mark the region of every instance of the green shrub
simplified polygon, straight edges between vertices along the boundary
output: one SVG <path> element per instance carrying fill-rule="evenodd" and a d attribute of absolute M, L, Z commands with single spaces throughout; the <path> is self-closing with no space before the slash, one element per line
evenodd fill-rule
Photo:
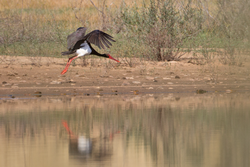
<path fill-rule="evenodd" d="M 154 60 L 163 61 L 168 60 L 166 61 L 175 60 L 181 57 L 176 53 L 180 52 L 181 48 L 184 47 L 185 41 L 197 35 L 202 29 L 202 25 L 204 21 L 202 11 L 190 6 L 191 0 L 184 6 L 182 10 L 177 10 L 174 1 L 170 1 L 150 0 L 150 4 L 148 7 L 144 2 L 144 5 L 140 8 L 136 6 L 132 7 L 124 7 L 121 13 L 120 19 L 122 19 L 125 26 L 124 31 L 126 31 L 128 36 L 132 36 L 145 46 L 144 53 L 143 55 L 150 59 Z"/>

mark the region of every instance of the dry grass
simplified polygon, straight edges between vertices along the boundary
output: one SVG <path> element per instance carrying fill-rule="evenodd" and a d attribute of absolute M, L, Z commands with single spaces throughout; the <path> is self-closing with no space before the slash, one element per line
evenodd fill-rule
<path fill-rule="evenodd" d="M 47 23 L 45 22 L 52 19 L 55 21 L 63 21 L 67 22 L 68 28 L 72 28 L 75 29 L 78 25 L 76 26 L 77 22 L 79 25 L 79 21 L 77 18 L 84 21 L 88 22 L 88 26 L 97 26 L 100 21 L 100 13 L 96 10 L 95 6 L 101 10 L 102 10 L 104 3 L 106 7 L 111 9 L 119 7 L 122 1 L 122 0 L 118 1 L 110 0 L 103 1 L 93 0 L 94 7 L 90 0 L 75 0 L 77 1 L 70 0 L 52 0 L 54 1 L 46 0 L 29 0 L 25 1 L 23 0 L 2 0 L 0 3 L 0 11 L 4 14 L 9 15 L 14 12 L 18 12 L 22 19 L 29 18 L 33 21 L 37 21 L 38 19 L 41 24 Z M 126 2 L 127 5 L 132 5 L 136 1 L 128 0 Z M 143 1 L 141 0 L 136 2 L 139 3 Z"/>
<path fill-rule="evenodd" d="M 128 6 L 132 6 L 136 4 L 138 7 L 142 6 L 143 1 L 147 4 L 149 4 L 149 0 L 126 0 L 127 1 L 121 0 L 117 1 L 113 0 L 102 0 L 104 1 L 96 0 L 91 0 L 95 5 L 94 7 L 90 0 L 52 0 L 54 1 L 46 0 L 2 0 L 0 3 L 0 11 L 4 14 L 10 14 L 13 12 L 18 12 L 19 16 L 23 19 L 30 17 L 34 21 L 38 20 L 42 24 L 48 20 L 61 21 L 66 21 L 69 28 L 75 29 L 77 22 L 79 25 L 79 20 L 76 19 L 77 16 L 80 19 L 84 19 L 84 21 L 88 22 L 88 26 L 97 26 L 100 21 L 100 13 L 96 10 L 95 6 L 101 10 L 102 10 L 104 3 L 106 8 L 110 10 L 119 8 L 123 3 Z M 217 0 L 212 0 L 214 1 L 209 1 L 206 5 L 209 11 L 213 11 L 216 9 L 216 5 L 214 5 Z M 179 0 L 179 4 L 183 3 L 183 0 Z M 196 2 L 194 0 L 194 6 L 196 6 Z"/>
<path fill-rule="evenodd" d="M 37 57 L 42 56 L 59 57 L 61 51 L 65 50 L 67 35 L 72 32 L 77 28 L 81 26 L 89 27 L 89 30 L 96 29 L 102 29 L 114 36 L 117 41 L 110 50 L 105 51 L 116 57 L 124 58 L 126 63 L 133 66 L 130 59 L 135 57 L 140 58 L 145 58 L 145 52 L 151 54 L 150 48 L 142 42 L 146 42 L 139 39 L 136 32 L 129 32 L 129 28 L 125 25 L 126 23 L 121 18 L 122 10 L 120 7 L 131 9 L 130 13 L 141 8 L 148 9 L 142 5 L 144 1 L 147 7 L 150 3 L 150 0 L 138 0 L 134 1 L 130 0 L 125 1 L 121 0 L 117 1 L 111 0 L 57 0 L 52 1 L 48 0 L 2 0 L 0 3 L 0 55 L 20 55 Z M 187 41 L 185 47 L 195 48 L 200 46 L 214 48 L 220 48 L 225 47 L 230 48 L 234 45 L 233 41 L 227 44 L 227 37 L 223 37 L 223 31 L 219 29 L 214 20 L 218 13 L 218 3 L 226 0 L 214 0 L 210 1 L 198 0 L 193 0 L 191 6 L 204 11 L 207 19 L 205 23 L 210 25 L 203 29 L 204 33 L 190 41 Z M 187 0 L 179 0 L 174 2 L 177 10 L 182 11 Z M 239 31 L 235 30 L 234 32 L 244 32 L 246 26 L 240 26 Z M 234 55 L 226 57 L 235 60 Z M 101 14 L 99 10 L 104 11 L 105 17 Z M 246 44 L 249 42 L 248 38 L 244 39 Z M 221 31 L 221 33 L 216 35 L 217 31 Z M 162 1 L 156 0 L 156 4 Z M 135 25 L 136 28 L 141 25 Z M 131 18 L 136 19 L 133 15 Z M 234 31 L 228 30 L 229 33 Z M 232 29 L 237 26 L 236 24 Z M 91 1 L 95 4 L 94 6 Z"/>
<path fill-rule="evenodd" d="M 54 1 L 46 0 L 22 0 L 2 0 L 0 5 L 0 10 L 13 9 L 23 9 L 27 8 L 42 9 L 50 9 L 67 8 L 71 7 L 71 8 L 79 6 L 86 8 L 92 8 L 93 6 L 90 0 L 52 0 Z M 109 6 L 119 6 L 122 1 L 123 0 L 118 1 L 110 0 L 106 0 L 106 4 Z M 130 0 L 126 0 L 126 4 L 130 5 L 136 2 L 139 3 L 143 1 L 141 0 L 136 0 L 138 1 Z M 98 6 L 102 5 L 103 1 L 96 0 L 92 0 L 92 2 Z"/>

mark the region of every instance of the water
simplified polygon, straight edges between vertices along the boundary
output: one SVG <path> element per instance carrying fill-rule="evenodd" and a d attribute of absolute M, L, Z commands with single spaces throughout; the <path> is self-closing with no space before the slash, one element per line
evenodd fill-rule
<path fill-rule="evenodd" d="M 162 94 L 152 95 L 84 97 L 77 96 L 59 97 L 44 97 L 29 99 L 0 100 L 0 166 L 9 167 L 53 167 L 57 166 L 66 167 L 88 166 L 93 167 L 108 166 L 140 167 L 163 166 L 206 167 L 217 166 L 222 167 L 249 166 L 250 150 L 250 93 L 244 93 L 213 93 L 197 94 Z M 69 128 L 67 131 L 66 124 Z"/>

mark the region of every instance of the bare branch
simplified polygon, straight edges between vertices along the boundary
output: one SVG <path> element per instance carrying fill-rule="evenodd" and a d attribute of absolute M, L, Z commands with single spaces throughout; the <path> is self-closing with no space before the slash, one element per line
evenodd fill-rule
<path fill-rule="evenodd" d="M 106 16 L 104 12 L 104 11 L 106 0 L 103 1 L 102 10 L 101 10 L 94 4 L 92 0 L 90 0 L 90 1 L 95 8 L 101 13 L 102 25 L 102 29 L 105 30 L 106 28 Z"/>
<path fill-rule="evenodd" d="M 94 4 L 92 0 L 90 0 L 90 1 L 95 8 L 100 12 L 103 14 L 104 14 L 104 12 L 98 9 L 98 7 Z"/>
<path fill-rule="evenodd" d="M 77 7 L 76 6 L 72 6 L 72 9 L 74 13 L 76 19 L 78 20 L 85 26 L 84 24 L 86 22 L 84 21 L 80 18 L 77 16 L 77 13 L 75 9 L 77 9 Z M 84 0 L 81 0 L 80 3 L 79 7 L 80 6 L 81 6 L 83 1 Z"/>

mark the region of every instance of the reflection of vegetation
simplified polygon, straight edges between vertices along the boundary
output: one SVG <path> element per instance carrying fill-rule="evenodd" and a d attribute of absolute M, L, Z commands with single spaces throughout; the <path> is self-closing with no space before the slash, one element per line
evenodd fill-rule
<path fill-rule="evenodd" d="M 250 114 L 243 101 L 241 105 L 236 104 L 237 98 L 229 97 L 227 101 L 222 105 L 218 105 L 217 101 L 220 97 L 211 99 L 214 106 L 208 106 L 207 98 L 195 103 L 197 107 L 181 108 L 182 98 L 178 100 L 175 107 L 171 105 L 171 101 L 156 99 L 155 104 L 150 107 L 139 107 L 135 104 L 129 103 L 127 109 L 122 109 L 119 104 L 113 106 L 113 109 L 106 110 L 104 105 L 103 109 L 95 107 L 94 108 L 84 107 L 74 110 L 64 111 L 33 112 L 16 114 L 8 113 L 0 116 L 0 129 L 5 128 L 5 133 L 10 136 L 18 133 L 20 137 L 25 136 L 29 136 L 44 135 L 46 139 L 46 134 L 53 132 L 53 133 L 63 135 L 65 130 L 61 127 L 61 119 L 66 119 L 72 130 L 77 133 L 83 133 L 87 136 L 91 136 L 93 131 L 93 126 L 98 126 L 102 137 L 111 132 L 119 129 L 125 137 L 126 149 L 131 146 L 131 141 L 134 140 L 134 144 L 136 148 L 143 147 L 150 152 L 152 159 L 156 162 L 162 164 L 174 164 L 174 166 L 179 166 L 186 162 L 185 166 L 202 166 L 205 164 L 212 166 L 215 164 L 219 166 L 246 166 L 248 160 L 247 158 L 250 147 L 250 137 L 249 133 L 250 127 L 249 118 L 250 120 Z"/>

